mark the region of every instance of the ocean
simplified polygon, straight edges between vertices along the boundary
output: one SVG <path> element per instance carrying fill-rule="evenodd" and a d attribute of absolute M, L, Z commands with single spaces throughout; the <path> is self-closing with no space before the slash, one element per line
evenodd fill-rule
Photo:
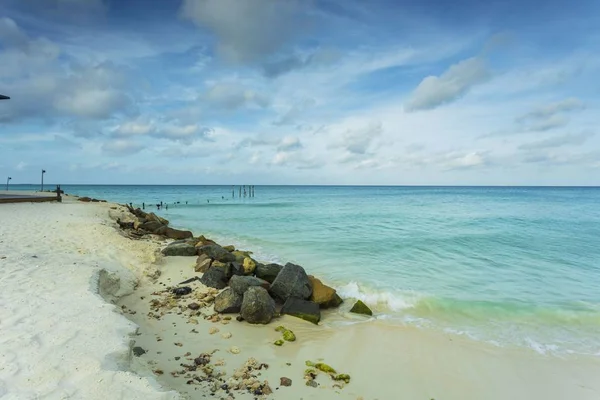
<path fill-rule="evenodd" d="M 590 354 L 600 356 L 600 257 L 600 188 L 532 187 L 414 187 L 256 186 L 254 198 L 239 198 L 237 185 L 232 197 L 232 186 L 112 186 L 62 185 L 66 193 L 95 197 L 123 203 L 146 204 L 146 211 L 154 211 L 171 221 L 171 225 L 215 238 L 220 242 L 251 250 L 259 260 L 296 263 L 337 289 L 343 298 L 360 298 L 376 310 L 376 317 L 392 324 L 406 324 L 458 334 L 499 346 L 527 347 L 544 354 Z M 360 323 L 355 318 L 335 318 L 336 323 Z M 11 185 L 11 189 L 38 189 L 27 185 Z M 157 212 L 155 203 L 169 204 L 169 208 Z"/>

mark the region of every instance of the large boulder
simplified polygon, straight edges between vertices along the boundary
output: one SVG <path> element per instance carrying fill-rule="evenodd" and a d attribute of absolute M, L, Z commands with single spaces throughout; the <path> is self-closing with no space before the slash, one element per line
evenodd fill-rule
<path fill-rule="evenodd" d="M 281 314 L 285 314 L 300 318 L 315 324 L 319 322 L 321 317 L 319 305 L 316 303 L 292 297 L 290 297 L 283 306 L 281 310 Z"/>
<path fill-rule="evenodd" d="M 195 270 L 195 272 L 205 273 L 211 265 L 212 261 L 213 260 L 209 257 L 203 254 L 203 255 L 198 256 L 196 263 Z"/>
<path fill-rule="evenodd" d="M 183 239 L 193 238 L 193 233 L 190 231 L 176 230 L 178 229 L 171 228 L 167 226 L 163 226 L 158 229 L 154 231 L 154 233 L 165 236 L 168 238 L 180 240 Z"/>
<path fill-rule="evenodd" d="M 282 269 L 272 283 L 270 291 L 276 299 L 284 302 L 290 297 L 302 299 L 308 299 L 312 293 L 312 286 L 305 271 L 301 266 L 290 263 L 287 263 Z"/>
<path fill-rule="evenodd" d="M 146 221 L 154 221 L 159 223 L 162 225 L 168 225 L 169 223 L 169 221 L 163 218 L 158 216 L 153 213 L 146 213 L 145 216 Z"/>
<path fill-rule="evenodd" d="M 335 289 L 323 284 L 320 280 L 311 275 L 308 276 L 308 277 L 313 289 L 312 294 L 309 299 L 309 300 L 318 304 L 322 308 L 327 308 L 338 307 L 343 301 L 337 293 Z"/>
<path fill-rule="evenodd" d="M 350 312 L 365 315 L 372 316 L 372 310 L 365 304 L 361 300 L 357 300 L 357 301 L 351 309 Z"/>
<path fill-rule="evenodd" d="M 159 222 L 155 221 L 148 221 L 139 225 L 139 228 L 153 233 L 163 227 L 164 225 Z"/>
<path fill-rule="evenodd" d="M 166 256 L 192 256 L 196 255 L 196 251 L 195 247 L 189 244 L 185 243 L 177 243 L 175 244 L 171 244 L 162 250 L 162 254 Z"/>
<path fill-rule="evenodd" d="M 224 262 L 213 260 L 211 266 L 222 269 L 224 272 L 227 280 L 229 280 L 232 276 L 237 275 L 244 275 L 242 266 L 234 262 Z"/>
<path fill-rule="evenodd" d="M 232 288 L 227 288 L 216 296 L 214 304 L 214 311 L 221 313 L 239 313 L 241 309 L 242 303 L 243 298 L 241 294 L 236 293 Z"/>
<path fill-rule="evenodd" d="M 235 275 L 230 279 L 229 284 L 230 288 L 234 290 L 237 294 L 243 295 L 249 287 L 254 286 L 260 286 L 268 290 L 270 286 L 268 282 L 256 277 L 248 276 L 239 276 Z"/>
<path fill-rule="evenodd" d="M 257 264 L 255 271 L 255 275 L 259 278 L 265 280 L 270 283 L 274 283 L 273 282 L 281 270 L 284 267 L 278 264 L 270 263 L 272 264 Z"/>
<path fill-rule="evenodd" d="M 212 240 L 207 238 L 203 235 L 202 235 L 197 238 L 197 247 L 201 247 L 207 245 L 214 244 L 218 244 Z"/>
<path fill-rule="evenodd" d="M 198 255 L 204 254 L 215 260 L 223 262 L 231 262 L 236 260 L 236 257 L 231 253 L 226 250 L 222 247 L 216 244 L 211 244 L 197 247 L 197 251 Z"/>
<path fill-rule="evenodd" d="M 232 255 L 236 258 L 236 262 L 243 264 L 245 258 L 250 257 L 251 257 L 252 252 L 248 251 L 234 250 L 233 252 L 232 250 Z"/>
<path fill-rule="evenodd" d="M 241 309 L 241 315 L 243 319 L 252 324 L 266 324 L 270 322 L 275 313 L 275 302 L 269 295 L 266 289 L 259 286 L 251 286 L 244 294 Z"/>
<path fill-rule="evenodd" d="M 200 279 L 200 282 L 206 286 L 218 289 L 222 289 L 226 287 L 228 279 L 227 278 L 224 269 L 211 266 L 203 275 Z"/>

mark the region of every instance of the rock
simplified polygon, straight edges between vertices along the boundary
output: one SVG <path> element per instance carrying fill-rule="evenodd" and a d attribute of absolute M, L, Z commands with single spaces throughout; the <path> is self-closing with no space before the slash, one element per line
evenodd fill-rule
<path fill-rule="evenodd" d="M 230 339 L 232 337 L 232 333 L 228 332 L 224 333 L 220 336 L 224 339 Z"/>
<path fill-rule="evenodd" d="M 154 221 L 159 223 L 162 225 L 168 225 L 169 223 L 169 221 L 161 217 L 160 217 L 153 213 L 146 213 L 145 216 L 146 221 Z"/>
<path fill-rule="evenodd" d="M 249 257 L 245 257 L 243 261 L 243 266 L 244 274 L 246 275 L 250 275 L 255 271 L 256 267 L 256 261 Z"/>
<path fill-rule="evenodd" d="M 265 288 L 258 286 L 252 286 L 244 293 L 241 310 L 241 314 L 244 319 L 245 320 L 252 324 L 266 324 L 270 322 L 275 313 L 275 303 Z"/>
<path fill-rule="evenodd" d="M 313 366 L 317 369 L 323 372 L 330 374 L 336 374 L 336 370 L 334 369 L 330 366 L 324 363 L 317 363 Z"/>
<path fill-rule="evenodd" d="M 198 310 L 200 307 L 201 306 L 197 303 L 193 302 L 193 303 L 188 304 L 188 308 L 192 310 Z"/>
<path fill-rule="evenodd" d="M 162 250 L 162 254 L 166 256 L 192 256 L 196 255 L 196 251 L 195 247 L 189 244 L 183 243 L 178 243 L 176 244 L 171 244 Z"/>
<path fill-rule="evenodd" d="M 216 260 L 214 260 L 212 264 L 214 267 L 221 268 L 225 269 L 225 268 L 229 266 L 229 262 L 223 262 Z M 209 257 L 207 256 L 203 254 L 203 256 Z"/>
<path fill-rule="evenodd" d="M 322 308 L 330 308 L 339 306 L 343 301 L 337 293 L 335 289 L 323 284 L 320 280 L 311 275 L 308 276 L 312 286 L 312 294 L 309 300 L 318 304 Z"/>
<path fill-rule="evenodd" d="M 244 259 L 251 256 L 252 252 L 248 251 L 244 251 L 236 250 L 232 252 L 232 255 L 236 258 L 236 262 L 243 264 Z"/>
<path fill-rule="evenodd" d="M 287 341 L 291 342 L 296 340 L 296 337 L 294 333 L 290 330 L 284 330 L 283 333 L 283 338 L 286 342 Z"/>
<path fill-rule="evenodd" d="M 77 199 L 79 200 L 77 201 L 86 202 L 90 202 L 93 200 L 89 197 L 81 197 Z"/>
<path fill-rule="evenodd" d="M 308 299 L 312 293 L 312 286 L 304 269 L 300 266 L 288 262 L 282 269 L 272 283 L 270 291 L 278 300 L 284 302 L 290 298 Z"/>
<path fill-rule="evenodd" d="M 189 286 L 185 286 L 183 287 L 174 288 L 172 291 L 176 296 L 181 296 L 186 295 L 192 292 L 192 290 Z"/>
<path fill-rule="evenodd" d="M 229 285 L 237 294 L 243 295 L 249 287 L 254 286 L 260 286 L 268 290 L 270 286 L 268 282 L 256 277 L 250 276 L 234 276 L 229 280 Z"/>
<path fill-rule="evenodd" d="M 201 247 L 206 245 L 217 244 L 216 242 L 207 238 L 203 235 L 202 235 L 197 238 L 197 247 Z"/>
<path fill-rule="evenodd" d="M 195 272 L 205 273 L 211 265 L 212 261 L 212 259 L 203 253 L 202 255 L 198 256 L 196 263 L 195 270 Z"/>
<path fill-rule="evenodd" d="M 222 247 L 216 244 L 211 244 L 198 247 L 197 248 L 198 255 L 204 254 L 215 260 L 223 262 L 231 262 L 236 260 L 236 257 L 231 253 L 226 250 Z"/>
<path fill-rule="evenodd" d="M 143 347 L 135 346 L 137 347 L 133 347 L 132 350 L 133 354 L 137 357 L 139 357 L 147 352 L 147 351 L 142 348 Z"/>
<path fill-rule="evenodd" d="M 214 306 L 214 311 L 221 313 L 240 313 L 243 298 L 241 294 L 238 293 L 230 287 L 221 292 L 215 299 Z"/>
<path fill-rule="evenodd" d="M 285 377 L 281 377 L 280 380 L 280 386 L 284 386 L 288 387 L 292 385 L 292 380 L 289 378 Z"/>
<path fill-rule="evenodd" d="M 231 252 L 235 251 L 235 247 L 232 245 L 226 245 L 228 246 L 223 246 L 224 249 L 230 252 Z"/>
<path fill-rule="evenodd" d="M 183 239 L 192 238 L 193 236 L 192 232 L 190 231 L 186 231 L 174 229 L 167 226 L 163 226 L 153 232 L 156 234 L 162 235 L 168 238 L 175 239 Z"/>
<path fill-rule="evenodd" d="M 262 264 L 258 263 L 255 270 L 255 275 L 259 278 L 263 279 L 270 283 L 274 283 L 273 282 L 283 267 L 282 265 L 272 263 L 270 264 Z"/>
<path fill-rule="evenodd" d="M 227 278 L 225 274 L 225 270 L 221 268 L 217 268 L 211 266 L 203 275 L 199 282 L 203 283 L 206 286 L 218 289 L 224 289 L 227 285 Z"/>
<path fill-rule="evenodd" d="M 155 221 L 149 221 L 143 223 L 139 225 L 139 228 L 153 233 L 164 226 L 164 225 L 159 222 Z"/>
<path fill-rule="evenodd" d="M 291 297 L 290 297 L 283 306 L 281 310 L 281 314 L 285 314 L 297 317 L 316 324 L 320 321 L 320 308 L 318 304 L 313 302 L 308 301 Z"/>
<path fill-rule="evenodd" d="M 282 346 L 284 343 L 285 342 L 281 339 L 279 339 L 275 341 L 274 344 L 274 345 L 278 346 Z"/>
<path fill-rule="evenodd" d="M 211 327 L 209 330 L 209 334 L 212 335 L 213 335 L 219 332 L 219 329 L 215 327 Z"/>
<path fill-rule="evenodd" d="M 315 388 L 319 385 L 318 384 L 315 380 L 309 380 L 306 382 L 306 386 L 309 386 Z"/>
<path fill-rule="evenodd" d="M 350 377 L 348 374 L 339 374 L 331 377 L 333 378 L 331 379 L 338 381 L 343 381 L 348 384 L 349 383 L 351 378 Z"/>
<path fill-rule="evenodd" d="M 230 348 L 230 352 L 233 354 L 238 354 L 240 353 L 240 349 L 238 347 L 234 346 L 233 346 Z"/>
<path fill-rule="evenodd" d="M 236 321 L 241 322 L 244 320 L 242 316 L 241 315 L 237 315 L 239 316 L 236 316 Z"/>
<path fill-rule="evenodd" d="M 371 316 L 372 316 L 372 310 L 365 304 L 360 300 L 358 300 L 351 309 L 350 312 L 360 314 Z"/>

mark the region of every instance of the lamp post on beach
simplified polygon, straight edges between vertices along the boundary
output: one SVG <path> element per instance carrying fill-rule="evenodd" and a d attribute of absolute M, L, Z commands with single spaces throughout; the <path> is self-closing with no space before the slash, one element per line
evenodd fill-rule
<path fill-rule="evenodd" d="M 44 179 L 44 175 L 46 172 L 46 170 L 42 169 L 41 178 L 41 190 L 43 193 Z"/>
<path fill-rule="evenodd" d="M 9 181 L 13 178 L 9 177 L 7 179 L 6 187 L 6 191 L 8 191 L 9 183 Z"/>

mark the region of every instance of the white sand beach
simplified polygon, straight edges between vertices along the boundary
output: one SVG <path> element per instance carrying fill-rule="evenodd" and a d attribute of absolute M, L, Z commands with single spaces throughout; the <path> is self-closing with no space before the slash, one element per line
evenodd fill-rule
<path fill-rule="evenodd" d="M 600 359 L 596 357 L 557 358 L 522 349 L 503 349 L 453 335 L 391 325 L 373 319 L 354 317 L 356 323 L 340 328 L 331 328 L 326 319 L 340 318 L 324 312 L 322 325 L 316 326 L 286 315 L 266 326 L 255 326 L 233 319 L 214 322 L 200 318 L 193 322 L 185 312 L 174 312 L 158 319 L 148 317 L 152 294 L 194 276 L 195 257 L 159 257 L 158 243 L 150 240 L 131 240 L 120 233 L 115 222 L 109 218 L 110 203 L 78 203 L 67 197 L 63 203 L 19 204 L 0 204 L 0 398 L 8 399 L 174 399 L 180 396 L 170 389 L 178 390 L 183 398 L 210 398 L 215 385 L 207 383 L 188 383 L 189 379 L 177 372 L 201 353 L 212 353 L 212 366 L 229 377 L 251 357 L 270 366 L 260 371 L 260 381 L 268 381 L 273 393 L 265 398 L 298 399 L 432 399 L 441 400 L 498 399 L 591 400 L 600 398 Z M 307 360 L 324 362 L 351 377 L 351 382 L 338 387 L 325 373 L 317 376 L 318 388 L 306 386 L 303 378 Z M 111 304 L 98 294 L 98 276 L 102 268 L 120 279 L 118 284 L 103 288 L 118 305 Z M 278 347 L 272 344 L 281 335 L 273 329 L 282 324 L 296 333 L 297 340 Z M 197 294 L 207 290 L 199 281 L 189 283 Z M 132 346 L 140 346 L 147 352 L 138 357 L 131 353 Z M 256 398 L 248 393 L 232 392 L 236 399 Z M 291 387 L 280 387 L 281 376 L 292 379 Z M 232 398 L 218 387 L 214 398 Z M 183 297 L 180 302 L 187 304 L 194 299 Z"/>

